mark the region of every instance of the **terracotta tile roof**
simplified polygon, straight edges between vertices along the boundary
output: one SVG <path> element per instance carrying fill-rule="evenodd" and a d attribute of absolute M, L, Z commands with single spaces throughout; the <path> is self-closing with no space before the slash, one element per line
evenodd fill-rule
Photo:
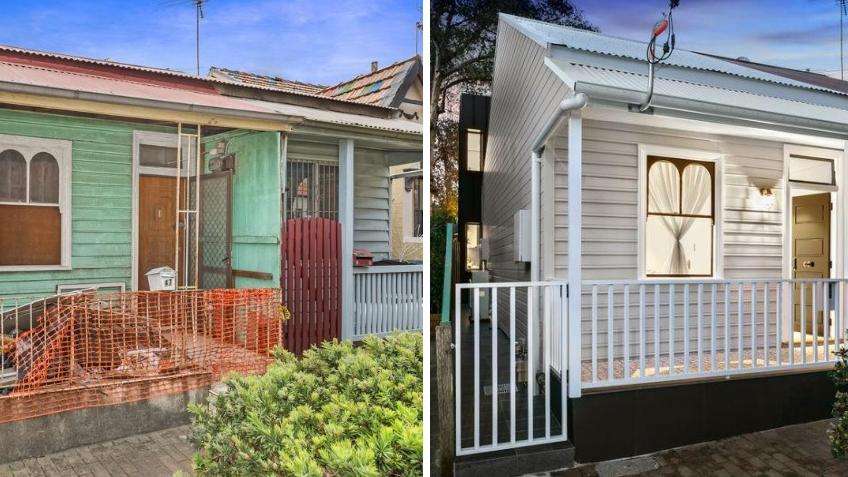
<path fill-rule="evenodd" d="M 385 67 L 374 72 L 358 76 L 352 79 L 324 89 L 320 94 L 340 99 L 365 103 L 374 105 L 389 106 L 393 99 L 394 94 L 405 80 L 413 68 L 420 64 L 420 57 L 416 55 L 412 57 Z"/>
<path fill-rule="evenodd" d="M 261 75 L 218 67 L 210 67 L 208 78 L 230 81 L 245 85 L 274 89 L 298 93 L 303 93 L 315 95 L 319 94 L 326 86 L 285 79 L 280 77 L 276 77 Z"/>

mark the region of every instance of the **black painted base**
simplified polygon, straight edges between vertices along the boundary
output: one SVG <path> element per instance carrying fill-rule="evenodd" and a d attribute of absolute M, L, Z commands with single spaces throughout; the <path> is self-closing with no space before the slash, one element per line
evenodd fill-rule
<path fill-rule="evenodd" d="M 575 446 L 577 462 L 592 462 L 638 455 L 665 449 L 830 417 L 835 391 L 827 371 L 730 380 L 616 391 L 585 395 L 580 398 L 569 400 L 569 437 Z"/>

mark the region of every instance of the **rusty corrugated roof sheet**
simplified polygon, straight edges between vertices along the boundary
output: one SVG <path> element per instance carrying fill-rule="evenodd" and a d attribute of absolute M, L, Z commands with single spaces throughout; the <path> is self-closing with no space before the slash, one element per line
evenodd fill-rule
<path fill-rule="evenodd" d="M 52 68 L 42 65 L 23 64 L 0 60 L 0 82 L 98 94 L 164 102 L 273 114 L 277 111 L 239 98 L 225 96 L 216 92 L 214 88 L 208 91 L 182 88 L 177 85 L 170 87 L 137 79 L 121 79 L 98 74 L 64 70 L 60 68 Z"/>
<path fill-rule="evenodd" d="M 42 94 L 54 94 L 61 97 L 90 95 L 97 100 L 109 102 L 109 97 L 136 100 L 148 101 L 152 106 L 168 108 L 174 105 L 227 110 L 235 117 L 246 113 L 281 120 L 302 120 L 421 135 L 421 127 L 404 120 L 371 116 L 274 101 L 263 101 L 227 95 L 222 92 L 220 85 L 224 84 L 267 89 L 260 86 L 241 85 L 232 81 L 204 78 L 173 71 L 69 56 L 0 46 L 0 88 L 9 91 L 27 91 L 34 88 L 47 88 Z M 309 93 L 297 93 L 331 101 L 352 102 Z"/>
<path fill-rule="evenodd" d="M 245 85 L 271 89 L 277 89 L 290 92 L 318 95 L 326 86 L 285 79 L 280 77 L 275 77 L 216 67 L 212 66 L 208 74 L 208 78 L 225 80 Z"/>
<path fill-rule="evenodd" d="M 323 90 L 321 94 L 335 98 L 383 106 L 389 106 L 394 98 L 394 94 L 406 79 L 408 75 L 414 73 L 414 69 L 420 64 L 420 57 L 416 55 L 378 70 L 372 73 L 365 74 Z"/>

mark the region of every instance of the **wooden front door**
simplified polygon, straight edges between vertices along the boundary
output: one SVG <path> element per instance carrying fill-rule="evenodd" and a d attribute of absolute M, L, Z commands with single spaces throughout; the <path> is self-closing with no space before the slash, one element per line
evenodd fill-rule
<path fill-rule="evenodd" d="M 792 220 L 793 278 L 830 278 L 830 220 L 831 202 L 829 193 L 792 197 Z M 829 289 L 818 289 L 815 298 L 817 313 L 813 314 L 814 290 L 812 284 L 805 284 L 803 299 L 804 332 L 808 335 L 815 334 L 823 337 L 823 293 L 829 293 Z M 801 320 L 801 286 L 796 283 L 793 294 L 795 306 L 793 324 L 794 331 L 802 331 Z M 816 321 L 814 326 L 813 321 L 814 317 Z"/>
<path fill-rule="evenodd" d="M 138 290 L 149 290 L 146 274 L 151 269 L 164 266 L 174 267 L 175 237 L 174 229 L 176 214 L 176 189 L 175 178 L 171 177 L 147 176 L 139 176 L 138 278 Z"/>

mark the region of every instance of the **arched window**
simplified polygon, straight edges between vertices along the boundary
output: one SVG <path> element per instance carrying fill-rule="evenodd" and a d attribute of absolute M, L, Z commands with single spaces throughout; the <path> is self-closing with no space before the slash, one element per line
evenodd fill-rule
<path fill-rule="evenodd" d="M 0 135 L 0 223 L 9 233 L 0 233 L 0 274 L 7 271 L 63 269 L 70 267 L 71 233 L 71 204 L 70 189 L 61 182 L 70 180 L 72 145 L 71 141 L 30 137 Z"/>
<path fill-rule="evenodd" d="M 645 256 L 646 276 L 713 276 L 714 178 L 714 163 L 648 156 L 647 201 L 648 205 L 645 229 Z"/>
<path fill-rule="evenodd" d="M 27 170 L 26 161 L 23 155 L 15 149 L 6 149 L 0 153 L 0 202 L 26 202 L 27 178 Z"/>
<path fill-rule="evenodd" d="M 59 168 L 58 163 L 54 156 L 45 152 L 40 152 L 35 155 L 30 162 L 30 203 L 59 204 Z"/>

